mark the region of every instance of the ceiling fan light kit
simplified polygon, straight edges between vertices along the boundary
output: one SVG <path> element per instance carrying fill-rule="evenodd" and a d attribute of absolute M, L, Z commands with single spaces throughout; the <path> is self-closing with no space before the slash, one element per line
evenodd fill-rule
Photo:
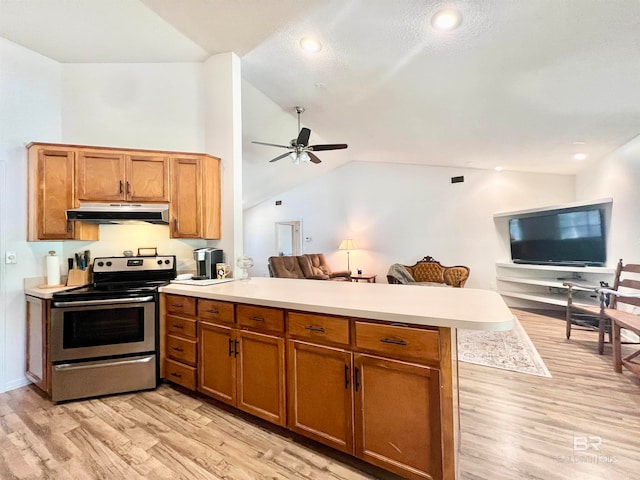
<path fill-rule="evenodd" d="M 303 162 L 321 163 L 321 160 L 312 152 L 317 151 L 321 151 L 345 149 L 349 146 L 346 144 L 331 144 L 309 145 L 309 140 L 311 132 L 307 127 L 301 128 L 300 115 L 305 111 L 304 107 L 296 106 L 295 108 L 298 118 L 298 136 L 290 141 L 288 145 L 283 145 L 254 141 L 251 143 L 288 149 L 289 151 L 270 160 L 270 162 L 275 162 L 284 158 L 290 156 L 294 164 L 299 164 Z"/>

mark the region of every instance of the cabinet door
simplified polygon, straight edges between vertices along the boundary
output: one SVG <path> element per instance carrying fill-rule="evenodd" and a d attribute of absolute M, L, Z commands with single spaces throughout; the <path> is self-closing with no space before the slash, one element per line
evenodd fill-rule
<path fill-rule="evenodd" d="M 126 157 L 126 170 L 125 192 L 127 201 L 156 202 L 169 202 L 169 168 L 168 157 L 159 155 L 153 155 L 135 154 Z"/>
<path fill-rule="evenodd" d="M 198 378 L 197 387 L 198 391 L 231 405 L 236 405 L 236 352 L 235 343 L 231 328 L 204 322 L 198 322 Z"/>
<path fill-rule="evenodd" d="M 360 354 L 355 354 L 354 361 L 354 373 L 356 441 L 356 455 L 362 459 L 409 478 L 442 478 L 442 468 L 439 384 L 439 370 L 425 366 Z"/>
<path fill-rule="evenodd" d="M 74 152 L 70 151 L 40 150 L 38 154 L 37 171 L 29 173 L 38 177 L 38 184 L 37 219 L 38 224 L 37 231 L 37 240 L 58 240 L 73 239 L 73 224 L 66 219 L 66 210 L 74 207 L 73 193 L 74 189 Z"/>
<path fill-rule="evenodd" d="M 47 355 L 48 335 L 48 302 L 44 300 L 26 295 L 26 325 L 27 329 L 26 336 L 26 361 L 25 376 L 32 382 L 42 390 L 50 395 L 50 368 Z"/>
<path fill-rule="evenodd" d="M 292 430 L 344 452 L 353 454 L 353 403 L 351 383 L 352 371 L 352 354 L 345 350 L 299 342 L 290 340 L 287 347 L 288 373 L 288 427 Z"/>
<path fill-rule="evenodd" d="M 171 162 L 171 177 L 170 230 L 172 238 L 202 238 L 201 166 L 200 158 L 182 157 L 174 157 Z"/>
<path fill-rule="evenodd" d="M 237 385 L 238 391 L 237 406 L 247 412 L 281 426 L 286 426 L 285 395 L 285 370 L 284 339 L 281 337 L 239 330 L 237 334 L 239 352 L 237 368 L 238 372 Z"/>
<path fill-rule="evenodd" d="M 77 183 L 78 195 L 79 200 L 94 201 L 121 201 L 125 199 L 125 158 L 123 154 L 84 151 L 80 150 L 78 157 L 78 179 Z"/>

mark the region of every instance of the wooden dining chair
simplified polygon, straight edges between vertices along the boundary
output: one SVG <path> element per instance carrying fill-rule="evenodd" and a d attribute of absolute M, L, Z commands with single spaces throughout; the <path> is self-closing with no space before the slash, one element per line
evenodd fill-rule
<path fill-rule="evenodd" d="M 621 342 L 621 329 L 628 330 L 640 338 L 640 264 L 628 264 L 622 266 L 614 289 L 600 289 L 601 294 L 610 295 L 610 302 L 608 307 L 604 309 L 604 314 L 611 320 L 614 371 L 621 374 L 623 366 L 640 378 L 640 363 L 636 360 L 640 355 L 640 348 L 629 355 L 622 358 L 621 343 L 638 343 L 636 342 Z"/>
<path fill-rule="evenodd" d="M 589 285 L 569 281 L 562 284 L 567 288 L 566 323 L 566 338 L 570 339 L 572 327 L 574 323 L 584 326 L 594 326 L 589 321 L 597 323 L 598 339 L 597 351 L 601 356 L 604 352 L 605 334 L 609 333 L 609 340 L 611 343 L 611 321 L 605 312 L 610 297 L 600 290 L 610 286 L 602 281 L 599 286 Z M 576 303 L 574 296 L 577 291 L 587 291 L 597 298 L 598 303 L 594 305 L 589 305 L 581 303 Z M 623 267 L 622 258 L 618 263 L 614 277 L 614 284 L 612 288 L 616 291 L 619 280 L 619 277 Z M 580 320 L 580 317 L 586 317 L 590 320 Z"/>

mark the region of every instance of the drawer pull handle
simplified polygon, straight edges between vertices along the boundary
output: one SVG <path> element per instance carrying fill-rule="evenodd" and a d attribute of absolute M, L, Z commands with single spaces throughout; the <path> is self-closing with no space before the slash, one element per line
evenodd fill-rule
<path fill-rule="evenodd" d="M 403 323 L 399 323 L 395 322 L 390 324 L 393 326 L 404 327 L 409 327 L 408 324 Z"/>
<path fill-rule="evenodd" d="M 205 312 L 209 313 L 214 314 L 219 314 L 219 310 L 215 309 L 210 309 Z"/>
<path fill-rule="evenodd" d="M 381 341 L 379 342 L 396 345 L 405 346 L 407 345 L 407 342 L 403 340 L 399 340 L 387 338 L 383 338 L 379 340 Z"/>
<path fill-rule="evenodd" d="M 172 304 L 171 306 L 174 308 L 183 308 L 184 305 L 182 304 Z"/>
<path fill-rule="evenodd" d="M 172 372 L 171 375 L 178 378 L 181 378 L 182 376 L 181 374 L 176 372 Z"/>
<path fill-rule="evenodd" d="M 260 317 L 251 316 L 253 317 L 248 317 L 249 320 L 251 320 L 259 322 L 264 322 L 264 318 Z"/>
<path fill-rule="evenodd" d="M 173 324 L 172 327 L 178 329 L 182 329 L 185 327 L 181 324 Z"/>
<path fill-rule="evenodd" d="M 305 329 L 316 332 L 325 333 L 325 329 L 322 327 L 317 327 L 310 325 L 304 327 Z"/>
<path fill-rule="evenodd" d="M 176 346 L 172 347 L 172 349 L 179 352 L 183 352 L 184 351 L 183 348 L 179 347 L 174 347 Z"/>

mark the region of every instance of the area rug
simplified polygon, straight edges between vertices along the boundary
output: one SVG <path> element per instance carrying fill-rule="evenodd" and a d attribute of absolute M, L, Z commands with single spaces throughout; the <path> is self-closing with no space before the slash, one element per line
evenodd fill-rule
<path fill-rule="evenodd" d="M 458 329 L 458 360 L 464 362 L 552 378 L 547 368 L 526 332 L 517 319 L 513 329 L 506 331 L 483 331 L 462 329 Z"/>

